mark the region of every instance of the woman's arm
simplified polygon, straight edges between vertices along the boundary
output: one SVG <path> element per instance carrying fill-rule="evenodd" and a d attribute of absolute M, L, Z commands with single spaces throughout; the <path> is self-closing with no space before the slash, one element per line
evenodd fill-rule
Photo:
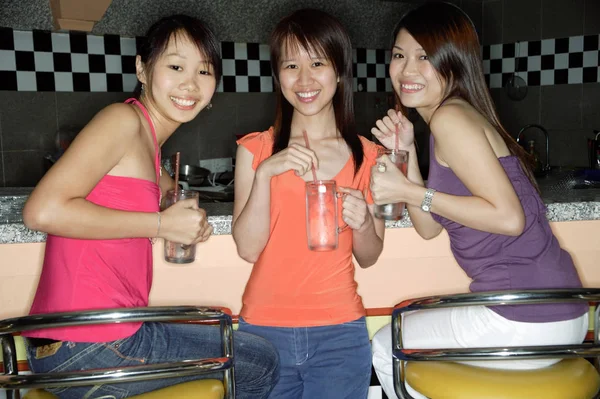
<path fill-rule="evenodd" d="M 429 212 L 424 212 L 420 207 L 423 198 L 415 203 L 407 203 L 406 205 L 411 221 L 417 232 L 422 238 L 429 240 L 439 235 L 443 229 L 441 225 L 435 221 Z M 414 143 L 408 150 L 409 154 L 407 174 L 406 178 L 417 187 L 421 187 L 424 195 L 425 191 L 425 184 L 420 171 L 417 153 Z"/>
<path fill-rule="evenodd" d="M 120 161 L 132 145 L 136 145 L 141 123 L 137 114 L 130 106 L 122 104 L 114 104 L 100 111 L 78 135 L 65 153 L 53 167 L 49 170 L 36 187 L 27 201 L 23 211 L 24 222 L 28 228 L 61 236 L 93 239 L 133 237 L 152 237 L 157 234 L 158 216 L 155 214 L 118 211 L 102 207 L 89 202 L 85 198 L 104 175 L 110 172 Z"/>
<path fill-rule="evenodd" d="M 36 187 L 29 198 L 23 210 L 24 223 L 28 228 L 60 236 L 87 239 L 108 239 L 142 237 L 156 237 L 159 232 L 159 216 L 155 213 L 121 211 L 100 206 L 86 200 L 86 197 L 101 179 L 118 165 L 132 147 L 140 145 L 141 122 L 137 113 L 131 106 L 123 104 L 113 104 L 100 111 L 86 127 L 82 130 L 59 161 L 49 170 Z M 159 237 L 177 238 L 178 242 L 189 243 L 196 241 L 206 230 L 205 219 L 196 205 L 189 201 L 182 201 L 162 214 Z M 128 162 L 128 165 L 118 170 L 127 176 L 155 178 L 154 165 L 146 171 L 138 162 Z"/>
<path fill-rule="evenodd" d="M 382 251 L 385 231 L 385 224 L 384 220 L 379 219 L 374 216 L 374 205 L 368 205 L 368 213 L 367 220 L 363 226 L 357 230 L 353 230 L 353 253 L 359 265 L 363 268 L 367 268 L 375 264 L 379 257 Z"/>
<path fill-rule="evenodd" d="M 353 254 L 361 267 L 366 268 L 372 266 L 377 260 L 383 248 L 383 242 L 385 230 L 385 224 L 383 220 L 375 218 L 373 205 L 367 205 L 363 194 L 358 190 L 345 187 L 339 187 L 339 191 L 345 194 L 342 204 L 342 217 L 344 221 L 353 232 Z"/>
<path fill-rule="evenodd" d="M 451 104 L 440 107 L 429 124 L 436 143 L 436 153 L 430 156 L 438 156 L 442 162 L 446 163 L 472 194 L 472 196 L 457 196 L 436 192 L 432 201 L 431 211 L 465 226 L 475 229 L 492 233 L 516 236 L 522 233 L 525 221 L 521 204 L 510 181 L 490 144 L 482 127 L 467 115 L 462 105 Z M 426 189 L 417 185 L 410 185 L 405 192 L 405 201 L 413 206 L 420 205 Z"/>
<path fill-rule="evenodd" d="M 389 110 L 387 116 L 376 122 L 376 126 L 371 131 L 387 148 L 394 149 L 398 144 L 398 148 L 409 152 L 406 178 L 392 163 L 387 161 L 387 172 L 383 173 L 379 172 L 377 166 L 373 167 L 372 172 L 371 188 L 374 200 L 378 204 L 401 202 L 398 198 L 402 197 L 403 186 L 398 183 L 406 180 L 420 187 L 424 187 L 424 183 L 419 166 L 417 153 L 414 141 L 413 125 L 400 111 Z M 414 227 L 418 234 L 425 239 L 431 239 L 437 236 L 442 230 L 442 226 L 433 219 L 430 213 L 422 211 L 419 203 L 414 205 L 407 203 L 407 209 Z M 395 135 L 400 136 L 397 142 Z"/>
<path fill-rule="evenodd" d="M 232 224 L 232 234 L 237 246 L 237 251 L 241 258 L 251 263 L 255 263 L 265 246 L 269 236 L 270 222 L 270 178 L 262 172 L 256 171 L 252 168 L 253 154 L 241 145 L 237 148 L 234 186 L 235 197 Z"/>
<path fill-rule="evenodd" d="M 262 162 L 255 172 L 252 167 L 254 155 L 243 146 L 239 146 L 236 154 L 235 193 L 232 227 L 233 237 L 237 246 L 238 254 L 245 260 L 254 264 L 262 252 L 268 240 L 270 232 L 270 182 L 272 177 L 290 170 L 295 170 L 297 175 L 301 176 L 307 173 L 313 163 L 318 169 L 318 161 L 313 151 L 297 144 L 292 144 L 285 149 L 273 155 Z"/>

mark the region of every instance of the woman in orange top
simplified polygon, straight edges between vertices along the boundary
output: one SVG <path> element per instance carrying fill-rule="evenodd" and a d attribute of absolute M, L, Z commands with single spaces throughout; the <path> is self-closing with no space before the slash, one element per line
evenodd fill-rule
<path fill-rule="evenodd" d="M 315 10 L 299 10 L 281 20 L 271 36 L 271 63 L 274 74 L 278 104 L 274 127 L 266 131 L 247 135 L 239 141 L 236 166 L 233 235 L 240 257 L 255 264 L 244 294 L 239 329 L 254 333 L 271 341 L 280 352 L 280 380 L 269 398 L 366 398 L 370 379 L 369 339 L 365 323 L 365 311 L 354 278 L 353 254 L 361 267 L 366 268 L 375 263 L 383 247 L 384 222 L 373 217 L 372 201 L 369 190 L 371 168 L 376 162 L 378 146 L 357 134 L 353 117 L 352 66 L 352 47 L 346 31 L 338 21 L 326 13 Z M 340 233 L 338 249 L 326 252 L 309 251 L 305 224 L 305 182 L 312 180 L 311 167 L 314 163 L 318 180 L 335 180 L 343 197 L 340 216 L 350 228 Z M 303 130 L 308 133 L 310 149 L 305 146 Z"/>

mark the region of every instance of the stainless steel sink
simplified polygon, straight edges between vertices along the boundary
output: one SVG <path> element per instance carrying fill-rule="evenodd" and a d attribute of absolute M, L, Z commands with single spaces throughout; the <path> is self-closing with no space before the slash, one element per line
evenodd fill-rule
<path fill-rule="evenodd" d="M 591 169 L 563 168 L 558 167 L 551 170 L 542 177 L 536 177 L 540 189 L 556 191 L 579 189 L 589 189 L 600 188 L 600 170 Z"/>
<path fill-rule="evenodd" d="M 543 177 L 536 178 L 541 195 L 545 203 L 588 202 L 591 201 L 596 202 L 600 201 L 600 171 L 578 168 L 565 168 L 557 167 L 552 169 Z"/>

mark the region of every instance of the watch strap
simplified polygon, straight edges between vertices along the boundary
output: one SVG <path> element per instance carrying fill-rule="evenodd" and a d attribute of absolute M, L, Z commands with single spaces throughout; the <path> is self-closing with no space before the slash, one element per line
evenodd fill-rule
<path fill-rule="evenodd" d="M 432 188 L 428 188 L 425 193 L 423 200 L 421 204 L 421 209 L 425 212 L 430 212 L 431 208 L 432 199 L 436 191 L 436 190 Z"/>

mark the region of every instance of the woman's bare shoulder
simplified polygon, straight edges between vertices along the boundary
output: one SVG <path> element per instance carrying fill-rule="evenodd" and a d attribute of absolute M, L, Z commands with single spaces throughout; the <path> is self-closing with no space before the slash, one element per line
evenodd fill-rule
<path fill-rule="evenodd" d="M 103 120 L 107 120 L 111 119 L 121 124 L 125 125 L 125 127 L 129 128 L 141 125 L 141 120 L 140 113 L 136 110 L 134 105 L 122 103 L 114 103 L 107 106 L 100 111 L 96 116 L 102 118 Z"/>
<path fill-rule="evenodd" d="M 455 98 L 448 100 L 435 111 L 430 121 L 429 125 L 432 133 L 435 136 L 458 129 L 462 131 L 479 130 L 484 128 L 485 120 L 476 109 L 464 100 Z"/>
<path fill-rule="evenodd" d="M 140 114 L 134 109 L 132 105 L 121 103 L 114 103 L 100 110 L 82 131 L 82 135 L 101 135 L 105 137 L 117 137 L 121 140 L 130 139 L 139 136 L 142 125 Z"/>

